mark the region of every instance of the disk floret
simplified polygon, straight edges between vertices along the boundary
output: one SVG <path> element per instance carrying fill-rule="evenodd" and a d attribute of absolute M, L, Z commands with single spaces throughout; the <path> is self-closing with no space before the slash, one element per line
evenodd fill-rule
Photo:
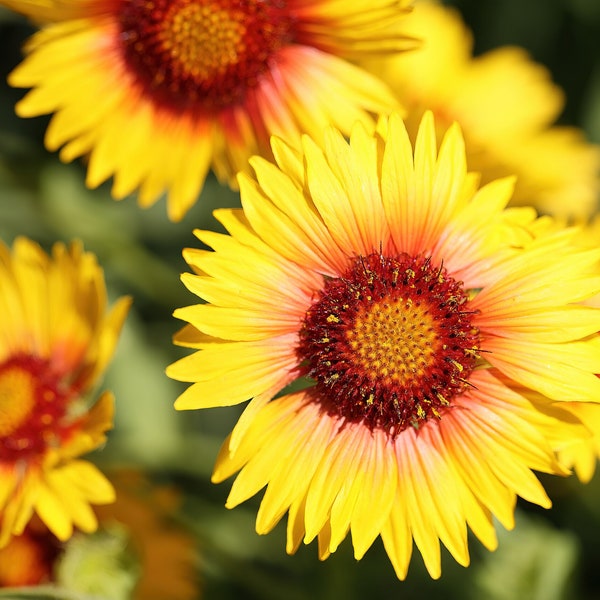
<path fill-rule="evenodd" d="M 269 62 L 279 49 L 291 40 L 291 19 L 284 3 L 267 0 L 133 0 L 121 3 L 119 20 L 124 42 L 124 58 L 138 78 L 138 82 L 156 99 L 170 109 L 219 109 L 242 101 L 247 90 L 256 87 L 262 74 L 269 70 Z"/>
<path fill-rule="evenodd" d="M 46 360 L 24 355 L 16 355 L 0 364 L 0 462 L 11 463 L 42 456 L 48 448 L 59 447 L 71 434 L 76 424 L 74 419 L 68 415 L 70 405 L 74 402 L 76 392 L 61 381 L 59 376 L 50 369 Z"/>
<path fill-rule="evenodd" d="M 428 257 L 401 254 L 390 257 L 375 252 L 365 257 L 357 257 L 343 276 L 326 280 L 316 299 L 307 311 L 300 334 L 298 353 L 307 375 L 316 381 L 314 396 L 327 410 L 352 422 L 363 422 L 372 428 L 381 428 L 395 435 L 409 426 L 418 427 L 432 417 L 441 418 L 445 410 L 452 405 L 452 398 L 466 389 L 469 376 L 479 359 L 480 343 L 479 331 L 472 324 L 473 311 L 469 311 L 469 296 L 462 284 L 448 275 L 445 268 L 433 265 Z"/>

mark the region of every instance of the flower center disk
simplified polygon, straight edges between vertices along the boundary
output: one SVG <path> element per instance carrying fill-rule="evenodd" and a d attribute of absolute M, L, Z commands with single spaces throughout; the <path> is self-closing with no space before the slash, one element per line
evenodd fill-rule
<path fill-rule="evenodd" d="M 444 268 L 433 266 L 428 258 L 403 255 L 394 257 L 372 254 L 357 258 L 342 277 L 327 280 L 318 297 L 306 313 L 300 336 L 298 354 L 308 376 L 315 379 L 315 396 L 327 411 L 351 422 L 361 422 L 372 428 L 382 428 L 394 436 L 409 426 L 418 427 L 432 417 L 440 418 L 455 396 L 463 392 L 468 385 L 468 378 L 479 357 L 480 335 L 471 322 L 473 312 L 468 310 L 468 296 L 461 283 L 448 276 Z"/>
<path fill-rule="evenodd" d="M 62 385 L 57 375 L 51 372 L 46 362 L 37 358 L 26 356 L 16 356 L 0 364 L 0 462 L 9 462 L 41 455 L 49 447 L 58 447 L 63 440 L 70 435 L 73 425 L 67 414 L 73 394 Z"/>
<path fill-rule="evenodd" d="M 269 62 L 281 47 L 292 39 L 292 20 L 284 2 L 276 0 L 120 0 L 119 15 L 125 60 L 131 72 L 149 95 L 160 105 L 172 110 L 192 109 L 215 110 L 242 102 L 247 90 L 257 86 L 261 77 L 269 68 Z"/>

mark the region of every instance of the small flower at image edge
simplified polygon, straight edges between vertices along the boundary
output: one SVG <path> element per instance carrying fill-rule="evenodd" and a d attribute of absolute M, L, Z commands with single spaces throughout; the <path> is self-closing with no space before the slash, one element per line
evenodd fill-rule
<path fill-rule="evenodd" d="M 27 526 L 22 534 L 12 537 L 9 543 L 0 549 L 0 589 L 4 588 L 39 585 L 49 583 L 52 579 L 52 575 L 54 562 L 60 553 L 60 544 L 56 538 L 39 520 L 34 518 Z"/>
<path fill-rule="evenodd" d="M 588 433 L 580 438 L 562 439 L 557 439 L 556 444 L 557 455 L 561 464 L 574 471 L 581 482 L 588 483 L 594 475 L 600 453 L 600 403 L 578 402 L 570 402 L 562 405 L 567 410 L 573 414 L 574 418 L 584 425 Z M 597 248 L 600 231 L 600 216 L 596 216 L 579 231 L 575 243 L 582 248 L 593 249 Z M 543 219 L 539 219 L 543 227 L 559 228 L 565 224 L 559 220 L 547 220 L 542 224 Z M 600 308 L 600 295 L 596 295 L 584 301 L 586 306 Z"/>
<path fill-rule="evenodd" d="M 578 420 L 584 424 L 589 431 L 589 435 L 580 440 L 572 440 L 560 447 L 559 456 L 562 463 L 573 470 L 583 483 L 588 483 L 594 475 L 600 455 L 600 404 L 580 402 L 569 403 L 568 409 Z M 582 235 L 578 237 L 577 243 L 583 247 L 592 248 L 598 248 L 598 235 L 600 231 L 600 217 L 596 216 L 583 230 Z M 585 304 L 600 309 L 600 294 L 590 298 Z"/>
<path fill-rule="evenodd" d="M 68 248 L 62 243 L 55 244 L 49 257 L 37 244 L 25 238 L 18 238 L 10 249 L 0 244 L 0 546 L 6 545 L 12 536 L 21 534 L 35 512 L 56 537 L 64 541 L 72 535 L 73 525 L 85 532 L 95 531 L 97 520 L 90 505 L 114 502 L 114 489 L 97 467 L 79 457 L 104 444 L 106 431 L 113 427 L 113 396 L 106 391 L 92 404 L 87 397 L 104 371 L 111 358 L 130 304 L 129 298 L 123 297 L 108 312 L 104 277 L 94 255 L 83 250 L 81 244 L 75 242 Z"/>
<path fill-rule="evenodd" d="M 51 585 L 68 595 L 74 593 L 109 600 L 196 600 L 201 597 L 201 587 L 197 574 L 198 552 L 196 540 L 189 532 L 176 522 L 175 517 L 181 505 L 181 497 L 177 489 L 169 485 L 155 484 L 139 471 L 128 469 L 110 470 L 107 475 L 116 490 L 115 503 L 94 507 L 99 523 L 99 529 L 92 534 L 77 532 L 66 542 L 60 543 L 38 519 L 32 520 L 21 535 L 13 537 L 7 546 L 0 549 L 0 588 L 24 586 L 32 588 L 41 584 Z"/>
<path fill-rule="evenodd" d="M 274 133 L 296 144 L 304 132 L 319 136 L 324 126 L 331 123 L 347 133 L 355 120 L 371 122 L 371 114 L 394 109 L 398 101 L 380 80 L 350 62 L 360 56 L 397 51 L 415 44 L 405 36 L 386 33 L 407 13 L 408 0 L 347 1 L 259 0 L 52 0 L 48 2 L 0 0 L 4 5 L 35 19 L 50 22 L 26 45 L 27 57 L 9 76 L 10 85 L 34 89 L 17 104 L 17 113 L 26 118 L 54 112 L 45 137 L 46 148 L 59 151 L 63 162 L 88 154 L 87 185 L 93 188 L 114 175 L 113 196 L 120 199 L 139 189 L 139 205 L 150 206 L 168 189 L 168 215 L 173 220 L 180 220 L 195 202 L 210 167 L 221 181 L 235 186 L 235 173 L 247 169 L 248 158 L 254 154 L 270 155 L 269 137 Z"/>
<path fill-rule="evenodd" d="M 287 552 L 317 538 L 320 559 L 327 558 L 350 532 L 357 560 L 380 535 L 398 577 L 406 578 L 414 541 L 432 578 L 441 576 L 440 540 L 460 564 L 468 566 L 467 527 L 490 550 L 497 546 L 494 518 L 507 529 L 513 528 L 516 496 L 546 508 L 552 504 L 532 470 L 563 475 L 570 473 L 556 460 L 555 443 L 584 436 L 584 427 L 561 407 L 574 401 L 595 402 L 600 396 L 599 310 L 579 304 L 600 289 L 597 265 L 600 253 L 575 246 L 576 229 L 544 230 L 537 225 L 535 210 L 524 208 L 506 209 L 515 181 L 508 177 L 477 188 L 477 178 L 467 174 L 463 139 L 456 124 L 447 131 L 438 152 L 433 116 L 426 112 L 413 148 L 402 120 L 395 113 L 371 134 L 358 123 L 347 142 L 333 127 L 327 130 L 322 148 L 306 136 L 300 153 L 276 138 L 272 141 L 276 165 L 258 157 L 252 159 L 255 176 L 239 175 L 243 210 L 218 210 L 215 214 L 229 234 L 196 231 L 198 238 L 214 250 L 185 249 L 184 256 L 195 273 L 182 275 L 187 288 L 207 302 L 176 310 L 175 316 L 188 323 L 174 338 L 177 344 L 198 350 L 168 367 L 170 377 L 193 384 L 175 401 L 179 410 L 234 405 L 252 398 L 218 456 L 212 480 L 218 483 L 238 472 L 226 504 L 231 509 L 266 487 L 256 520 L 257 533 L 268 533 L 287 512 Z M 531 389 L 535 402 L 522 392 Z"/>

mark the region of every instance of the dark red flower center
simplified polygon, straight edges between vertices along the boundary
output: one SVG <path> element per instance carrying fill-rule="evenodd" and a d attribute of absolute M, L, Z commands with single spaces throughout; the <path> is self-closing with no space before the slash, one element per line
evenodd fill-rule
<path fill-rule="evenodd" d="M 284 0 L 122 0 L 118 8 L 125 60 L 130 70 L 148 94 L 157 103 L 171 110 L 197 109 L 214 110 L 240 103 L 249 88 L 256 87 L 277 51 L 292 39 L 292 18 Z"/>
<path fill-rule="evenodd" d="M 50 370 L 47 361 L 34 357 L 22 355 L 13 357 L 0 364 L 0 462 L 10 463 L 21 460 L 27 460 L 43 455 L 47 448 L 59 446 L 70 434 L 74 427 L 73 416 L 68 413 L 73 401 L 74 391 L 62 384 L 59 376 Z"/>
<path fill-rule="evenodd" d="M 342 277 L 327 280 L 317 299 L 307 311 L 301 332 L 298 353 L 308 376 L 315 380 L 315 396 L 327 411 L 351 422 L 362 422 L 372 428 L 382 428 L 394 435 L 409 426 L 418 427 L 432 417 L 440 418 L 455 396 L 465 390 L 469 376 L 478 358 L 480 339 L 478 330 L 472 326 L 472 312 L 468 310 L 468 296 L 461 283 L 448 276 L 444 267 L 432 265 L 429 259 L 404 255 L 394 257 L 372 254 L 357 258 Z"/>

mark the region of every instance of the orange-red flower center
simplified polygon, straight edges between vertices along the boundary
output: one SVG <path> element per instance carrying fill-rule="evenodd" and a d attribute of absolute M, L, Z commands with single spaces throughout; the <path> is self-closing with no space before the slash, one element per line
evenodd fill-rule
<path fill-rule="evenodd" d="M 360 421 L 372 428 L 379 427 L 395 435 L 409 426 L 418 427 L 432 417 L 440 418 L 455 396 L 463 391 L 468 384 L 468 377 L 477 362 L 480 341 L 478 330 L 471 324 L 473 314 L 468 308 L 468 296 L 461 284 L 448 275 L 444 268 L 432 265 L 429 259 L 404 255 L 394 257 L 373 254 L 356 259 L 343 277 L 327 280 L 315 301 L 307 312 L 301 332 L 298 353 L 308 376 L 316 380 L 314 397 L 330 412 L 353 422 Z"/>
<path fill-rule="evenodd" d="M 47 531 L 29 526 L 22 535 L 12 537 L 7 546 L 0 548 L 0 588 L 6 587 L 29 586 L 50 582 L 52 578 L 53 565 L 59 554 L 60 549 L 57 539 Z"/>
<path fill-rule="evenodd" d="M 278 50 L 292 39 L 292 18 L 284 0 L 121 0 L 118 10 L 121 29 L 125 61 L 134 77 L 155 102 L 171 110 L 194 109 L 215 110 L 241 102 L 249 88 L 256 87 Z"/>
<path fill-rule="evenodd" d="M 18 460 L 26 460 L 42 455 L 47 448 L 60 446 L 61 442 L 70 435 L 73 428 L 72 420 L 67 413 L 74 393 L 62 384 L 59 376 L 50 369 L 47 361 L 35 357 L 20 355 L 9 359 L 0 365 L 0 462 L 14 462 Z"/>

